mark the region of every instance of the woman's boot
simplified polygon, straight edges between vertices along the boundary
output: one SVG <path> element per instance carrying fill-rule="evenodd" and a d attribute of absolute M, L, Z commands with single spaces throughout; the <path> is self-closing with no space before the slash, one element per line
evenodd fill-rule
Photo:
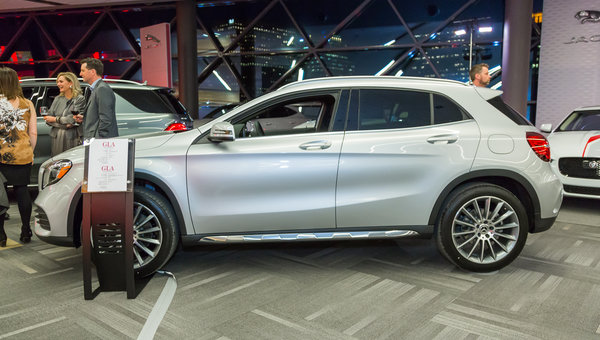
<path fill-rule="evenodd" d="M 6 247 L 7 240 L 7 236 L 4 229 L 4 226 L 0 227 L 0 247 Z M 0 218 L 3 218 L 3 216 L 0 216 Z"/>
<path fill-rule="evenodd" d="M 21 241 L 24 243 L 28 243 L 31 241 L 32 233 L 30 226 L 22 226 L 21 229 L 20 241 Z"/>

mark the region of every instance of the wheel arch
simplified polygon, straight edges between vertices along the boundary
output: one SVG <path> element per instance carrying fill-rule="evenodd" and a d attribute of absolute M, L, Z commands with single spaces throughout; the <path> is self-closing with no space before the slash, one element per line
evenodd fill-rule
<path fill-rule="evenodd" d="M 178 204 L 174 194 L 164 182 L 151 174 L 143 173 L 135 173 L 134 185 L 144 186 L 156 191 L 168 200 L 176 215 L 177 219 L 177 226 L 180 238 L 185 229 L 180 227 L 185 224 L 184 223 L 183 213 L 179 204 Z M 79 247 L 81 242 L 80 237 L 80 233 L 82 217 L 83 197 L 81 190 L 77 190 L 73 200 L 71 202 L 68 225 L 71 226 L 67 231 L 68 235 L 72 237 L 72 242 L 75 247 Z"/>
<path fill-rule="evenodd" d="M 449 183 L 442 191 L 435 203 L 429 219 L 429 225 L 437 225 L 442 210 L 451 192 L 458 187 L 467 183 L 480 182 L 494 184 L 504 188 L 508 190 L 518 198 L 528 212 L 533 211 L 533 214 L 527 213 L 529 231 L 533 232 L 536 221 L 536 216 L 539 216 L 541 210 L 538 197 L 536 191 L 526 178 L 519 174 L 512 171 L 506 170 L 495 169 L 493 170 L 479 170 L 468 173 L 458 177 Z"/>
<path fill-rule="evenodd" d="M 144 173 L 140 173 L 136 172 L 134 175 L 134 186 L 143 186 L 150 189 L 154 190 L 160 194 L 168 200 L 177 218 L 177 226 L 179 233 L 180 237 L 185 234 L 185 228 L 180 227 L 184 224 L 184 219 L 182 210 L 180 205 L 176 197 L 172 191 L 167 184 L 152 174 Z"/>

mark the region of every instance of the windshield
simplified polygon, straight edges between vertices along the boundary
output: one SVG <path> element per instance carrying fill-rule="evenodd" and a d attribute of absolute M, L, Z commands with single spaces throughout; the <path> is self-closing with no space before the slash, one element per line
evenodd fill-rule
<path fill-rule="evenodd" d="M 576 111 L 570 114 L 566 120 L 558 127 L 556 131 L 583 131 L 600 130 L 600 110 L 587 110 L 585 111 Z"/>

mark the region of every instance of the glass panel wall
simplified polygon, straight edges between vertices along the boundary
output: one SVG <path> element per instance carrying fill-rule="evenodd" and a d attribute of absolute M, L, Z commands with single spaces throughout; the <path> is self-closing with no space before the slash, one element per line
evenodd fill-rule
<path fill-rule="evenodd" d="M 228 104 L 248 100 L 293 81 L 317 77 L 355 75 L 377 75 L 439 77 L 467 82 L 469 64 L 485 62 L 492 68 L 501 64 L 504 14 L 504 1 L 432 0 L 426 3 L 400 0 L 348 0 L 344 1 L 290 0 L 234 0 L 218 2 L 196 1 L 198 76 L 209 65 L 214 63 L 214 71 L 203 74 L 198 83 L 200 103 Z M 0 51 L 7 49 L 0 62 L 15 67 L 21 77 L 48 77 L 67 70 L 79 72 L 79 58 L 90 56 L 105 59 L 107 77 L 142 80 L 139 28 L 165 22 L 171 23 L 174 84 L 178 84 L 178 71 L 176 6 L 173 2 L 153 5 L 134 5 L 35 13 L 36 19 L 29 15 L 7 15 L 0 18 Z M 492 80 L 492 85 L 500 86 L 498 76 Z"/>

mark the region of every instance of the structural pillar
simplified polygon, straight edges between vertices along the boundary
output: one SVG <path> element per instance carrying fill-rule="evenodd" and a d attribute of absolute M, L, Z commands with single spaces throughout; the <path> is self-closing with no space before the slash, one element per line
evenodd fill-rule
<path fill-rule="evenodd" d="M 176 2 L 177 39 L 178 63 L 178 80 L 179 98 L 188 111 L 193 120 L 198 118 L 198 96 L 197 49 L 196 16 L 196 0 L 181 0 Z"/>
<path fill-rule="evenodd" d="M 503 38 L 502 69 L 502 82 L 503 98 L 505 102 L 522 114 L 526 116 L 527 110 L 527 102 L 531 36 L 531 25 L 533 5 L 533 0 L 505 0 L 505 16 Z"/>

